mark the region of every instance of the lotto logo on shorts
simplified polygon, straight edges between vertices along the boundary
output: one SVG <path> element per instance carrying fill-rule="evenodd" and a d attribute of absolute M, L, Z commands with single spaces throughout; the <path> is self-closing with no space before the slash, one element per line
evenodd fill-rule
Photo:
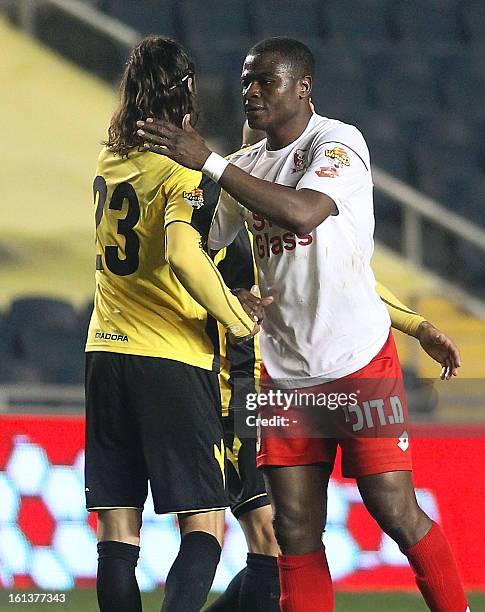
<path fill-rule="evenodd" d="M 184 191 L 183 196 L 189 205 L 196 209 L 198 209 L 203 206 L 204 202 L 204 194 L 203 189 L 199 188 L 195 188 L 191 191 Z"/>
<path fill-rule="evenodd" d="M 407 432 L 408 431 L 404 431 L 399 438 L 397 445 L 403 452 L 407 451 L 409 447 L 409 436 Z"/>

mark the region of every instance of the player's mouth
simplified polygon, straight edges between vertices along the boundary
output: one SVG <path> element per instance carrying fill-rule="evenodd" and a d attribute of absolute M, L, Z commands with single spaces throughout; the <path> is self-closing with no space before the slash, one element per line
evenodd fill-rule
<path fill-rule="evenodd" d="M 257 115 L 266 110 L 263 106 L 246 106 L 244 110 L 246 115 L 250 115 L 252 116 Z"/>

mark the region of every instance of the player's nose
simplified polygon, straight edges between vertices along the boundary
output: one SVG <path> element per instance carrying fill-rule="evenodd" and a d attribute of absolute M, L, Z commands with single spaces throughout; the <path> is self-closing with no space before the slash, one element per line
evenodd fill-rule
<path fill-rule="evenodd" d="M 256 81 L 252 81 L 243 91 L 243 99 L 245 100 L 256 97 L 260 97 L 261 93 L 261 89 L 258 82 Z"/>

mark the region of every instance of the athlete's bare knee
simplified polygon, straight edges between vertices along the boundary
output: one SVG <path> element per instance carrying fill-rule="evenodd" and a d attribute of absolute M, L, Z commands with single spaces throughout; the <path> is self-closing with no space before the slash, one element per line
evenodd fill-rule
<path fill-rule="evenodd" d="M 403 548 L 408 548 L 420 540 L 427 532 L 431 526 L 431 521 L 418 505 L 415 495 L 410 474 L 406 475 L 389 473 L 375 476 L 367 482 L 363 479 L 359 479 L 359 486 L 365 504 L 371 514 L 383 530 Z"/>
<path fill-rule="evenodd" d="M 277 556 L 279 552 L 279 548 L 274 533 L 272 521 L 272 512 L 270 504 L 262 507 L 252 510 L 240 516 L 238 520 L 246 538 L 249 552 L 271 556 Z"/>
<path fill-rule="evenodd" d="M 98 511 L 98 528 L 97 533 L 98 537 L 98 541 L 117 541 L 135 545 L 139 545 L 140 538 L 141 518 L 142 510 L 135 508 L 116 508 Z"/>
<path fill-rule="evenodd" d="M 202 531 L 210 534 L 214 536 L 222 547 L 223 543 L 224 529 L 224 510 L 218 510 L 216 511 L 190 513 L 182 513 L 178 514 L 179 525 L 182 537 L 193 531 Z"/>
<path fill-rule="evenodd" d="M 304 554 L 317 550 L 321 543 L 323 529 L 323 525 L 314 525 L 309 518 L 308 511 L 300 507 L 288 505 L 274 511 L 273 524 L 276 539 L 283 554 Z"/>

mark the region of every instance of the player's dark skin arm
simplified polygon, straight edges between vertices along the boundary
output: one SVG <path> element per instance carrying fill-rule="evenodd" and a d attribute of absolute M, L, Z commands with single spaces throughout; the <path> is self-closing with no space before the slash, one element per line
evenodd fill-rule
<path fill-rule="evenodd" d="M 293 188 L 269 182 L 252 176 L 230 163 L 218 182 L 231 196 L 248 209 L 262 215 L 276 224 L 298 235 L 303 235 L 312 231 L 336 210 L 333 200 L 324 194 L 308 189 L 297 190 Z M 189 168 L 200 170 L 211 153 L 201 136 L 185 121 L 183 130 L 169 123 L 153 119 L 137 123 L 143 127 L 137 132 L 145 141 L 145 148 L 151 151 L 168 157 Z"/>

